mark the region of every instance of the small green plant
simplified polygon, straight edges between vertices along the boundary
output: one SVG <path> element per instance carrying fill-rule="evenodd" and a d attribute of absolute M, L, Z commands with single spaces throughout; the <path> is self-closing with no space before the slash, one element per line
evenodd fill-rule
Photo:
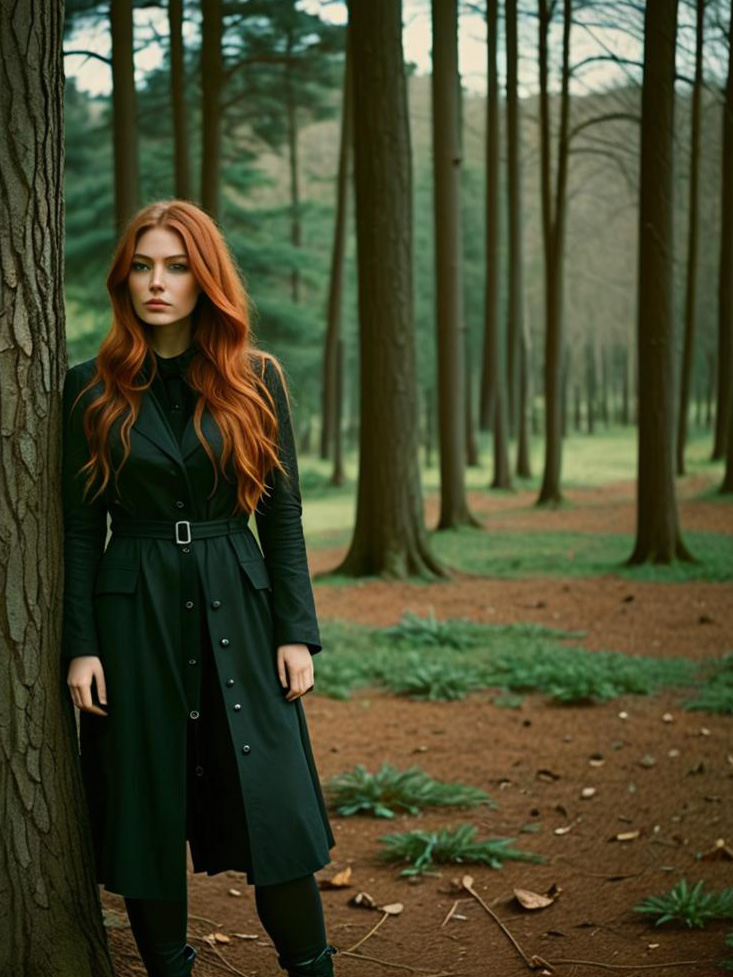
<path fill-rule="evenodd" d="M 475 622 L 460 618 L 445 620 L 436 619 L 432 605 L 426 617 L 422 617 L 408 610 L 403 611 L 402 620 L 397 624 L 383 629 L 382 634 L 389 641 L 393 643 L 408 644 L 412 647 L 441 647 L 459 650 L 474 646 L 482 638 L 481 627 Z"/>
<path fill-rule="evenodd" d="M 721 965 L 724 969 L 733 970 L 733 956 L 729 956 L 723 961 Z M 729 948 L 733 948 L 733 931 L 731 931 L 724 940 L 724 946 Z"/>
<path fill-rule="evenodd" d="M 392 862 L 406 861 L 411 863 L 401 871 L 401 875 L 439 874 L 430 870 L 437 864 L 454 864 L 473 863 L 486 864 L 498 870 L 506 860 L 523 860 L 537 862 L 547 861 L 544 856 L 512 847 L 514 838 L 494 837 L 481 840 L 474 839 L 478 828 L 472 824 L 464 824 L 454 829 L 450 827 L 432 830 L 417 829 L 406 832 L 391 833 L 379 837 L 387 846 L 380 854 L 381 859 Z"/>
<path fill-rule="evenodd" d="M 733 715 L 733 651 L 728 651 L 710 666 L 695 698 L 686 700 L 683 707 L 689 711 L 698 710 L 727 715 Z"/>
<path fill-rule="evenodd" d="M 461 663 L 457 663 L 449 658 L 426 659 L 418 653 L 408 652 L 384 672 L 384 682 L 394 692 L 401 695 L 409 695 L 412 699 L 443 700 L 454 700 L 464 698 L 468 692 L 475 691 L 485 688 L 487 683 L 480 669 Z"/>
<path fill-rule="evenodd" d="M 703 927 L 708 921 L 716 919 L 733 919 L 733 888 L 726 888 L 717 893 L 703 891 L 704 883 L 701 879 L 691 888 L 683 877 L 667 894 L 659 896 L 649 896 L 634 907 L 635 911 L 656 917 L 655 926 L 672 921 L 681 922 L 690 927 Z"/>
<path fill-rule="evenodd" d="M 374 774 L 370 773 L 363 764 L 357 763 L 352 769 L 333 776 L 325 784 L 335 813 L 346 816 L 361 813 L 371 814 L 378 817 L 393 818 L 399 809 L 414 814 L 426 807 L 436 805 L 451 805 L 467 807 L 485 803 L 492 807 L 497 807 L 488 794 L 479 788 L 459 782 L 446 782 L 435 779 L 417 765 L 401 770 L 384 761 Z"/>

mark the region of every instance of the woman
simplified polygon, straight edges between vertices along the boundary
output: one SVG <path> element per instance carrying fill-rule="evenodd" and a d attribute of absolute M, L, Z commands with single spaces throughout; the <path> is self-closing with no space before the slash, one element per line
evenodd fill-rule
<path fill-rule="evenodd" d="M 302 507 L 287 388 L 278 360 L 253 345 L 245 290 L 220 231 L 204 211 L 184 200 L 154 202 L 137 213 L 122 235 L 106 282 L 113 309 L 113 323 L 95 358 L 69 369 L 64 388 L 63 486 L 65 585 L 62 649 L 71 699 L 80 712 L 81 763 L 98 881 L 125 898 L 130 924 L 149 975 L 175 977 L 190 974 L 196 951 L 187 944 L 186 839 L 190 843 L 194 872 L 242 871 L 254 889 L 258 915 L 277 949 L 279 965 L 294 977 L 332 976 L 334 947 L 327 942 L 320 893 L 313 873 L 328 863 L 334 840 L 320 787 L 301 699 L 314 685 L 312 655 L 322 651 L 301 524 Z M 247 522 L 254 510 L 260 546 Z M 105 550 L 108 511 L 113 535 Z"/>

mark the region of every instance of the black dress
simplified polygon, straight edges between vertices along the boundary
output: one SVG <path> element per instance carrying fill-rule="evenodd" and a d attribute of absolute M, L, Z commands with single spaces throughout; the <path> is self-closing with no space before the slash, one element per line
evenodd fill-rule
<path fill-rule="evenodd" d="M 199 676 L 198 695 L 193 698 L 200 704 L 188 720 L 187 779 L 187 835 L 195 872 L 205 870 L 198 866 L 206 864 L 209 876 L 227 870 L 251 873 L 251 857 L 246 818 L 240 790 L 236 762 L 233 756 L 222 694 L 217 681 L 209 633 L 201 616 L 200 662 L 181 661 L 181 670 L 189 683 L 192 673 Z M 180 445 L 188 421 L 194 412 L 197 394 L 186 381 L 187 369 L 197 350 L 193 343 L 187 350 L 171 358 L 165 358 L 156 353 L 157 373 L 151 388 Z M 225 802 L 210 803 L 210 798 L 224 796 Z M 203 606 L 204 596 L 199 585 L 199 606 Z M 232 863 L 231 850 L 234 845 L 237 855 Z"/>

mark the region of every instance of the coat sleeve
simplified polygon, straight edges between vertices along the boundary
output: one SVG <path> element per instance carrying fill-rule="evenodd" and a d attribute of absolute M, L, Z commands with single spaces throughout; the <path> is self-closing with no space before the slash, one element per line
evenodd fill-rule
<path fill-rule="evenodd" d="M 62 501 L 64 534 L 64 585 L 61 660 L 67 662 L 74 658 L 84 656 L 99 656 L 93 599 L 94 583 L 105 545 L 107 528 L 107 507 L 102 494 L 91 504 L 83 500 L 83 488 L 88 473 L 77 475 L 78 469 L 89 459 L 89 451 L 83 428 L 84 398 L 77 404 L 72 416 L 71 407 L 84 382 L 77 368 L 67 371 L 63 393 Z M 94 490 L 89 490 L 88 499 L 94 494 Z"/>
<path fill-rule="evenodd" d="M 266 480 L 270 495 L 260 497 L 255 512 L 258 535 L 272 583 L 274 619 L 276 644 L 302 643 L 307 645 L 312 655 L 322 650 L 302 526 L 302 502 L 292 421 L 285 391 L 275 368 L 266 361 L 265 380 L 274 397 L 277 410 L 279 429 L 279 458 L 290 474 L 289 484 L 281 471 L 273 469 Z"/>

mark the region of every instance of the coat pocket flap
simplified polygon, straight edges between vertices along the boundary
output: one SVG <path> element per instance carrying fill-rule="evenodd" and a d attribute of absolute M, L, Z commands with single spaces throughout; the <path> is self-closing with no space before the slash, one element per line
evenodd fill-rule
<path fill-rule="evenodd" d="M 242 569 L 247 575 L 253 586 L 257 589 L 271 588 L 271 582 L 267 566 L 263 559 L 250 559 L 246 560 L 240 559 L 240 565 Z"/>
<path fill-rule="evenodd" d="M 139 566 L 108 565 L 100 567 L 95 580 L 94 589 L 94 594 L 115 593 L 131 593 L 135 591 L 139 575 Z"/>

